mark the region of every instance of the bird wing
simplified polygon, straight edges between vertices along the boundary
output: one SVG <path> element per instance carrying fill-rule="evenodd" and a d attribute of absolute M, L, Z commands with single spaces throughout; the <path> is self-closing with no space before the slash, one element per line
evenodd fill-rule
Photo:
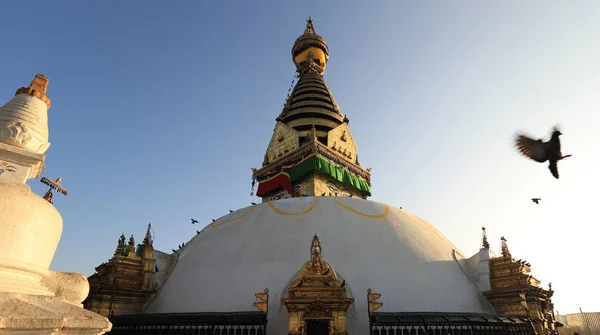
<path fill-rule="evenodd" d="M 518 150 L 524 155 L 529 158 L 538 162 L 544 162 L 548 159 L 546 151 L 547 151 L 547 144 L 541 140 L 534 140 L 528 137 L 520 134 L 517 138 L 515 143 Z"/>
<path fill-rule="evenodd" d="M 551 160 L 549 164 L 549 169 L 554 177 L 557 179 L 559 179 L 559 174 L 557 166 L 557 161 L 555 160 Z"/>

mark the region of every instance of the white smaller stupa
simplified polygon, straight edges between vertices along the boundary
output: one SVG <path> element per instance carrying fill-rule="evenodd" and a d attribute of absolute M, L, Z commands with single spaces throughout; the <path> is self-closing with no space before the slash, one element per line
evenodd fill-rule
<path fill-rule="evenodd" d="M 102 334 L 110 330 L 112 325 L 106 318 L 82 308 L 82 303 L 89 293 L 89 283 L 83 274 L 50 271 L 49 268 L 62 234 L 62 217 L 52 203 L 50 190 L 43 198 L 32 192 L 26 181 L 39 176 L 44 167 L 45 153 L 49 147 L 48 114 L 50 100 L 46 95 L 48 79 L 38 73 L 29 86 L 18 89 L 14 98 L 0 108 L 0 302 L 0 334 Z M 56 189 L 63 190 L 58 184 L 48 181 Z"/>

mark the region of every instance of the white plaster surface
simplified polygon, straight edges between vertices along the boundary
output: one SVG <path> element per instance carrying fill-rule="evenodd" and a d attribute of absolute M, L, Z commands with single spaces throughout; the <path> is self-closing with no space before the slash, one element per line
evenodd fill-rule
<path fill-rule="evenodd" d="M 481 248 L 478 253 L 475 254 L 465 261 L 467 271 L 469 271 L 472 275 L 476 284 L 481 292 L 483 292 L 491 290 L 490 269 L 490 263 L 491 259 L 490 252 L 489 248 Z"/>
<path fill-rule="evenodd" d="M 361 199 L 334 197 L 304 197 L 278 200 L 269 204 L 286 213 L 300 213 L 308 210 L 317 202 L 312 211 L 298 215 L 282 215 L 273 210 L 267 202 L 241 209 L 222 217 L 198 234 L 181 250 L 177 265 L 159 292 L 149 304 L 146 313 L 213 312 L 253 311 L 254 293 L 261 292 L 266 288 L 270 290 L 268 332 L 275 334 L 286 334 L 288 325 L 288 311 L 279 301 L 284 297 L 288 285 L 300 268 L 310 257 L 309 249 L 313 235 L 318 232 L 321 241 L 324 259 L 332 265 L 340 277 L 345 279 L 352 297 L 356 299 L 348 311 L 348 329 L 355 334 L 368 333 L 367 303 L 366 298 L 368 288 L 383 295 L 379 300 L 385 304 L 379 311 L 398 312 L 417 312 L 421 311 L 493 313 L 482 298 L 476 287 L 465 275 L 451 255 L 455 247 L 437 228 L 405 210 L 389 206 L 389 214 L 382 218 L 365 217 L 340 206 L 337 201 L 364 214 L 374 216 L 384 213 L 384 204 Z"/>
<path fill-rule="evenodd" d="M 50 145 L 48 141 L 49 132 L 48 127 L 48 107 L 44 102 L 36 97 L 22 93 L 17 95 L 10 101 L 0 108 L 0 141 L 9 144 L 14 145 L 28 149 L 36 153 L 42 154 L 47 150 Z"/>
<path fill-rule="evenodd" d="M 173 254 L 169 254 L 156 250 L 155 251 L 155 255 L 156 265 L 159 270 L 156 274 L 157 274 L 157 282 L 159 287 L 165 282 L 172 272 L 176 264 L 177 260 L 177 255 Z"/>
<path fill-rule="evenodd" d="M 0 181 L 0 291 L 36 294 L 52 294 L 40 282 L 41 278 L 49 275 L 49 267 L 54 255 L 62 233 L 62 219 L 55 207 L 22 185 Z"/>

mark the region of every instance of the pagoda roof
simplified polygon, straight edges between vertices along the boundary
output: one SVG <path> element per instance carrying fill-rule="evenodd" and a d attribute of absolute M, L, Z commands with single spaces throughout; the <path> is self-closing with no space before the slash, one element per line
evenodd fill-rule
<path fill-rule="evenodd" d="M 328 131 L 336 127 L 344 122 L 344 118 L 331 92 L 326 84 L 322 75 L 318 73 L 318 65 L 313 63 L 306 65 L 300 73 L 298 81 L 287 100 L 285 105 L 281 113 L 277 119 L 298 131 L 306 130 L 310 130 L 313 125 L 319 130 Z"/>

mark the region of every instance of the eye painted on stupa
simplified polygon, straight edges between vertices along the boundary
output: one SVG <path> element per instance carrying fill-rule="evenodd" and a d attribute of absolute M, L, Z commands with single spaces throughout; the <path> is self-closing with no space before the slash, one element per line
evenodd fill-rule
<path fill-rule="evenodd" d="M 330 181 L 331 182 L 327 182 L 326 185 L 331 192 L 335 193 L 339 193 L 339 190 L 336 184 L 334 183 Z"/>
<path fill-rule="evenodd" d="M 345 189 L 341 190 L 342 196 L 347 197 L 351 197 L 353 196 L 352 192 L 349 191 L 351 190 Z"/>
<path fill-rule="evenodd" d="M 0 175 L 5 172 L 16 172 L 17 168 L 14 166 L 10 165 L 6 162 L 2 162 L 1 164 L 0 162 Z"/>
<path fill-rule="evenodd" d="M 273 201 L 281 199 L 285 196 L 284 195 L 283 193 L 279 193 L 275 195 L 272 198 Z"/>

